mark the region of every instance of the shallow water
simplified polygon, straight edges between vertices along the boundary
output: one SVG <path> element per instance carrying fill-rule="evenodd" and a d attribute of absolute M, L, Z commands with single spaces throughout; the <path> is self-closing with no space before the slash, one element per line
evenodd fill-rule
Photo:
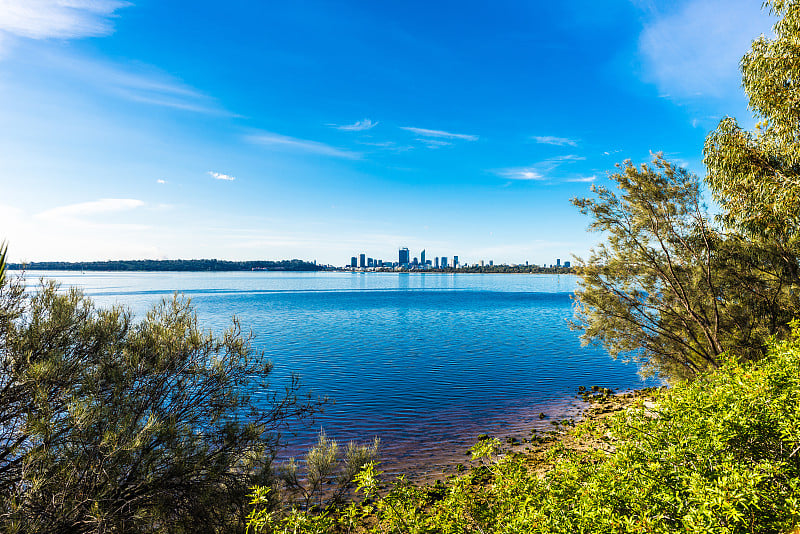
<path fill-rule="evenodd" d="M 281 386 L 292 372 L 299 374 L 306 391 L 333 399 L 311 428 L 295 427 L 290 450 L 296 453 L 312 442 L 320 428 L 335 439 L 366 441 L 380 436 L 384 455 L 409 464 L 432 463 L 455 451 L 461 455 L 480 432 L 504 436 L 540 424 L 538 412 L 561 414 L 576 409 L 576 386 L 596 384 L 623 390 L 657 384 L 637 377 L 635 366 L 611 359 L 601 348 L 580 346 L 579 333 L 570 330 L 566 321 L 572 316 L 570 294 L 576 286 L 576 276 L 515 274 L 303 273 L 250 272 L 236 273 L 187 273 L 29 272 L 28 281 L 33 284 L 40 275 L 83 288 L 101 306 L 124 303 L 139 317 L 161 299 L 179 291 L 191 298 L 203 326 L 218 332 L 230 325 L 233 314 L 256 335 L 254 346 L 265 351 L 275 364 L 272 386 Z"/>

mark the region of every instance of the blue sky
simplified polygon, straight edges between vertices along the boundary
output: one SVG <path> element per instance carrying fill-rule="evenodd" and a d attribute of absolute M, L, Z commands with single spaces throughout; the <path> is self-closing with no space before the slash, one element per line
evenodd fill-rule
<path fill-rule="evenodd" d="M 569 198 L 588 195 L 591 183 L 604 183 L 614 164 L 628 158 L 641 163 L 657 150 L 701 176 L 703 138 L 725 114 L 753 125 L 740 86 L 737 63 L 755 36 L 771 32 L 772 21 L 754 0 L 507 2 L 289 2 L 142 0 L 0 0 L 0 239 L 9 240 L 11 260 L 93 260 L 143 258 L 308 259 L 341 266 L 357 253 L 394 260 L 399 246 L 427 250 L 427 257 L 459 255 L 462 261 L 549 263 L 586 253 L 599 237 L 585 232 L 588 221 L 571 206 Z"/>

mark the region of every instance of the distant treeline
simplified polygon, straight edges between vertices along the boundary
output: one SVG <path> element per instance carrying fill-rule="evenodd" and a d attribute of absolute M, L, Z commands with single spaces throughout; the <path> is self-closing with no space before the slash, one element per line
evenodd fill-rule
<path fill-rule="evenodd" d="M 256 270 L 279 271 L 319 271 L 325 268 L 314 263 L 295 259 L 276 261 L 234 261 L 207 259 L 196 259 L 192 260 L 128 260 L 106 261 L 72 262 L 35 262 L 19 264 L 9 264 L 10 269 L 40 270 L 99 271 L 247 271 Z"/>

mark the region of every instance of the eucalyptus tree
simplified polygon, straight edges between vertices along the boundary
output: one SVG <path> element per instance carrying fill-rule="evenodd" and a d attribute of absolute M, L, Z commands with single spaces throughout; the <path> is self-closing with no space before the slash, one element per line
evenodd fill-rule
<path fill-rule="evenodd" d="M 658 156 L 651 166 L 636 167 L 628 161 L 611 178 L 619 187 L 619 195 L 604 187 L 593 188 L 597 198 L 572 200 L 583 212 L 592 216 L 591 228 L 608 236 L 579 267 L 581 278 L 576 296 L 576 326 L 584 329 L 583 340 L 601 342 L 613 355 L 626 354 L 641 362 L 647 370 L 658 370 L 671 377 L 692 377 L 705 370 L 717 367 L 724 355 L 742 360 L 762 357 L 767 342 L 772 336 L 788 334 L 790 321 L 800 313 L 800 68 L 800 1 L 774 0 L 764 4 L 779 17 L 773 39 L 758 37 L 742 60 L 743 85 L 751 108 L 760 121 L 754 133 L 743 130 L 733 118 L 724 118 L 705 141 L 704 159 L 708 172 L 705 182 L 722 209 L 718 217 L 711 219 L 701 207 L 702 181 Z"/>

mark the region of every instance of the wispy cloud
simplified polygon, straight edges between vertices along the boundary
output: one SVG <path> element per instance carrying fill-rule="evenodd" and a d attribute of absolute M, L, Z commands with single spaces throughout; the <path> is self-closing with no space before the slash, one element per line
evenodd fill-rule
<path fill-rule="evenodd" d="M 69 39 L 107 35 L 113 32 L 111 20 L 116 10 L 129 6 L 129 2 L 114 0 L 3 0 L 0 4 L 0 32 L 19 37 L 34 39 L 46 39 L 50 38 Z"/>
<path fill-rule="evenodd" d="M 555 179 L 554 172 L 561 166 L 579 161 L 585 160 L 585 157 L 573 154 L 568 154 L 547 159 L 530 166 L 524 167 L 517 167 L 501 169 L 493 171 L 496 175 L 513 180 L 541 181 Z M 574 180 L 577 178 L 558 178 L 562 181 L 567 181 Z"/>
<path fill-rule="evenodd" d="M 305 153 L 348 159 L 359 159 L 361 154 L 337 148 L 327 144 L 315 141 L 301 139 L 282 135 L 270 132 L 262 132 L 260 133 L 246 136 L 246 140 L 251 143 L 272 148 Z"/>
<path fill-rule="evenodd" d="M 537 170 L 530 167 L 525 167 L 523 168 L 513 168 L 503 169 L 496 171 L 496 174 L 503 177 L 514 180 L 528 180 L 539 181 L 544 180 L 547 178 Z"/>
<path fill-rule="evenodd" d="M 50 219 L 75 218 L 128 211 L 141 207 L 145 205 L 143 201 L 135 199 L 114 199 L 112 198 L 73 204 L 53 208 L 37 214 L 37 218 Z"/>
<path fill-rule="evenodd" d="M 170 75 L 152 67 L 140 64 L 123 66 L 111 63 L 54 53 L 42 55 L 40 60 L 45 68 L 75 77 L 88 84 L 94 89 L 100 89 L 127 100 L 187 111 L 214 114 L 228 115 L 213 99 Z"/>
<path fill-rule="evenodd" d="M 426 147 L 435 149 L 453 145 L 453 143 L 449 141 L 445 141 L 440 139 L 421 138 L 417 138 L 416 141 L 423 143 Z"/>
<path fill-rule="evenodd" d="M 167 182 L 166 180 L 162 179 L 158 179 L 157 182 L 159 184 L 166 184 Z"/>
<path fill-rule="evenodd" d="M 214 179 L 224 181 L 232 181 L 236 180 L 236 178 L 230 175 L 212 171 L 209 171 L 208 174 L 214 178 Z"/>
<path fill-rule="evenodd" d="M 553 163 L 575 161 L 582 161 L 586 159 L 584 156 L 573 154 L 569 154 L 567 155 L 555 156 L 544 161 Z"/>
<path fill-rule="evenodd" d="M 371 119 L 365 119 L 358 121 L 353 124 L 347 125 L 329 125 L 339 130 L 348 131 L 362 131 L 369 130 L 373 128 L 379 124 L 379 122 L 370 120 Z"/>
<path fill-rule="evenodd" d="M 584 177 L 569 178 L 564 180 L 566 182 L 587 183 L 590 183 L 595 181 L 597 176 L 593 175 L 592 176 Z"/>
<path fill-rule="evenodd" d="M 765 10 L 760 9 L 760 3 L 749 0 L 689 0 L 673 12 L 659 13 L 652 4 L 641 5 L 650 20 L 645 24 L 639 39 L 639 52 L 642 62 L 644 80 L 655 83 L 661 93 L 675 97 L 695 97 L 702 94 L 717 97 L 740 93 L 740 78 L 738 63 L 743 53 L 748 50 L 752 38 L 762 33 L 771 34 L 772 19 Z"/>
<path fill-rule="evenodd" d="M 448 132 L 446 131 L 426 129 L 413 127 L 400 127 L 402 129 L 423 137 L 453 139 L 471 141 L 477 141 L 480 136 Z"/>
<path fill-rule="evenodd" d="M 540 144 L 546 144 L 558 146 L 569 146 L 576 147 L 578 143 L 576 140 L 571 139 L 562 137 L 548 136 L 532 136 L 531 139 Z"/>

